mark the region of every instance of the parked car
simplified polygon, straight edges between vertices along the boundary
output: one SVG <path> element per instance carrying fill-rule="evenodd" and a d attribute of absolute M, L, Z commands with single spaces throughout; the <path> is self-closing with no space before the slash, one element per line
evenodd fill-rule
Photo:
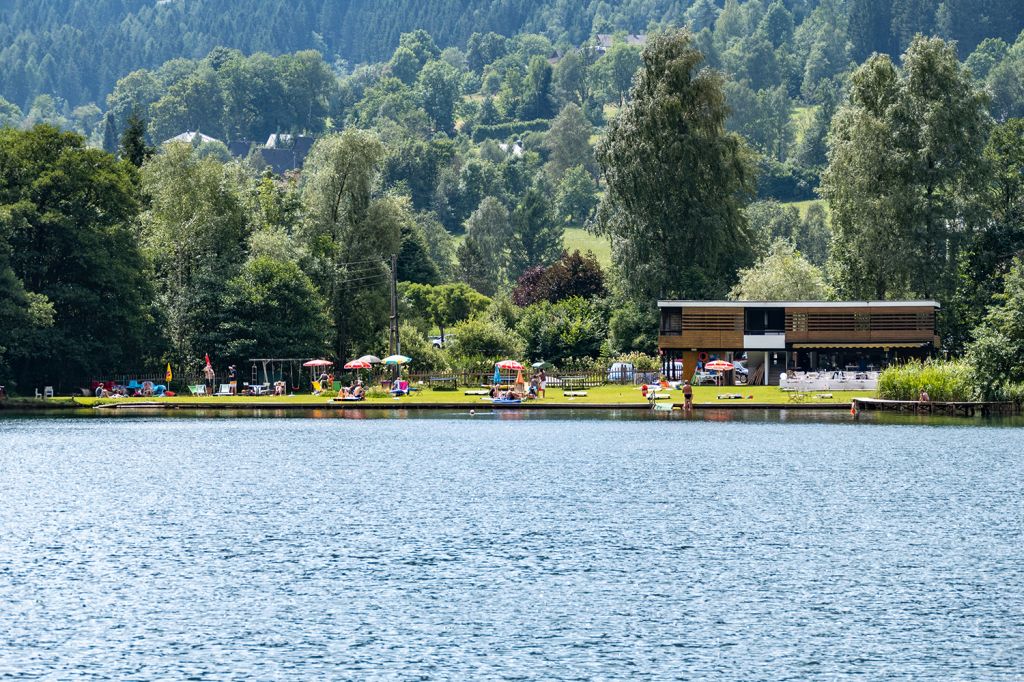
<path fill-rule="evenodd" d="M 614 362 L 609 367 L 607 375 L 608 382 L 625 381 L 633 381 L 635 374 L 635 369 L 633 363 L 623 362 Z"/>
<path fill-rule="evenodd" d="M 441 336 L 430 336 L 429 340 L 434 348 L 442 348 L 447 341 L 452 337 L 446 335 L 443 339 Z"/>

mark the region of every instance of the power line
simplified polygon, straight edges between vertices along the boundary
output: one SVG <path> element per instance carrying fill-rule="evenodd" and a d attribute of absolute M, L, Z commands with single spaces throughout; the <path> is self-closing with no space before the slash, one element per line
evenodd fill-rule
<path fill-rule="evenodd" d="M 389 275 L 386 274 L 374 275 L 365 277 L 361 277 L 345 279 L 341 279 L 336 282 L 339 284 L 351 284 L 363 282 L 365 284 L 388 281 Z"/>

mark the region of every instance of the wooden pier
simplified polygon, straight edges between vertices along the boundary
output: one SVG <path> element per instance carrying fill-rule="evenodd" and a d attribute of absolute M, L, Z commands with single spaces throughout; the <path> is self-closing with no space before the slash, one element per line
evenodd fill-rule
<path fill-rule="evenodd" d="M 954 402 L 938 401 L 913 401 L 889 400 L 874 398 L 854 398 L 851 403 L 851 413 L 856 417 L 863 411 L 882 411 L 908 413 L 953 416 L 973 417 L 977 415 L 986 416 L 1020 414 L 1020 406 L 1014 402 L 974 401 L 958 401 Z"/>

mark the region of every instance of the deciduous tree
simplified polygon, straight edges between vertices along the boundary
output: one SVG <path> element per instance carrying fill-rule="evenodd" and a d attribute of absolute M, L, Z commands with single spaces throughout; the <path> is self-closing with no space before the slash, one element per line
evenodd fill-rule
<path fill-rule="evenodd" d="M 990 126 L 984 93 L 977 89 L 957 59 L 954 46 L 939 39 L 916 38 L 904 57 L 900 71 L 887 56 L 875 56 L 853 74 L 849 103 L 837 112 L 829 137 L 829 165 L 823 176 L 822 194 L 830 203 L 834 241 L 829 263 L 830 277 L 842 296 L 862 299 L 901 296 L 935 297 L 944 302 L 951 292 L 964 234 L 962 226 L 974 223 L 975 198 L 985 177 L 982 153 Z"/>
<path fill-rule="evenodd" d="M 822 271 L 804 258 L 788 239 L 777 239 L 772 244 L 768 253 L 753 266 L 739 271 L 739 281 L 730 292 L 729 297 L 734 300 L 791 301 L 816 300 L 828 300 L 834 294 L 826 282 Z"/>
<path fill-rule="evenodd" d="M 597 153 L 608 187 L 598 211 L 598 231 L 613 238 L 616 283 L 633 299 L 647 303 L 658 297 L 711 298 L 724 296 L 738 268 L 751 260 L 751 242 L 743 209 L 753 190 L 753 172 L 749 153 L 740 137 L 725 130 L 727 111 L 720 75 L 702 66 L 703 56 L 692 46 L 690 35 L 682 30 L 650 37 L 629 106 L 612 123 Z"/>

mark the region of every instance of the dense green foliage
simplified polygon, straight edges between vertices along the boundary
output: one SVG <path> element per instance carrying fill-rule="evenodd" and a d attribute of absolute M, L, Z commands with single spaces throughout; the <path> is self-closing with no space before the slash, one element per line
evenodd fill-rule
<path fill-rule="evenodd" d="M 977 379 L 970 364 L 961 360 L 952 361 L 930 360 L 923 363 L 913 362 L 887 367 L 880 373 L 878 392 L 880 397 L 893 400 L 918 401 L 922 391 L 926 392 L 930 400 L 943 402 L 970 401 L 977 398 L 978 390 Z"/>
<path fill-rule="evenodd" d="M 137 211 L 135 168 L 101 151 L 86 148 L 79 136 L 43 126 L 24 134 L 0 128 L 0 312 L 6 323 L 0 346 L 7 347 L 3 356 L 15 381 L 23 383 L 36 376 L 81 376 L 135 362 L 152 339 L 152 290 L 148 279 L 149 266 L 137 247 L 137 234 L 132 223 Z"/>
<path fill-rule="evenodd" d="M 1021 360 L 1024 355 L 1024 261 L 1017 257 L 1005 277 L 1003 290 L 995 296 L 995 304 L 990 308 L 981 325 L 974 330 L 974 339 L 968 348 L 968 357 L 975 369 L 981 394 L 986 398 L 1024 400 L 1024 364 Z"/>
<path fill-rule="evenodd" d="M 720 75 L 702 67 L 703 58 L 686 32 L 656 35 L 644 53 L 644 62 L 626 108 L 610 125 L 606 138 L 597 151 L 608 188 L 599 210 L 600 229 L 613 238 L 616 275 L 622 289 L 637 299 L 666 298 L 722 298 L 737 269 L 751 259 L 751 241 L 742 209 L 753 189 L 753 171 L 743 138 L 724 129 L 727 110 Z"/>
<path fill-rule="evenodd" d="M 953 352 L 967 345 L 994 378 L 1011 330 L 996 314 L 1014 281 L 1011 264 L 1024 248 L 1024 157 L 1023 12 L 1012 2 L 832 0 L 636 0 L 626 3 L 463 0 L 442 5 L 400 2 L 252 2 L 242 9 L 224 1 L 12 2 L 0 9 L 0 128 L 0 165 L 0 380 L 27 386 L 60 376 L 70 382 L 170 361 L 187 374 L 210 352 L 218 365 L 265 354 L 349 356 L 387 351 L 389 261 L 397 253 L 403 328 L 422 368 L 484 366 L 490 357 L 521 354 L 562 363 L 655 347 L 657 296 L 789 298 L 934 296 L 942 305 L 940 334 Z M 252 147 L 271 136 L 288 148 L 300 133 L 317 139 L 302 168 L 281 177 L 266 171 L 270 151 Z M 607 279 L 594 259 L 564 252 L 567 229 L 577 245 L 582 226 L 612 259 Z M 198 131 L 215 141 L 161 144 L 185 131 Z M 449 336 L 445 349 L 432 348 L 428 334 Z M 991 385 L 1017 385 L 1011 373 Z"/>
<path fill-rule="evenodd" d="M 757 301 L 774 300 L 783 301 L 828 300 L 833 297 L 833 292 L 826 281 L 824 274 L 820 269 L 806 260 L 794 247 L 790 241 L 780 238 L 770 246 L 768 252 L 751 267 L 739 271 L 737 283 L 730 292 L 729 297 L 735 300 L 752 300 Z"/>

